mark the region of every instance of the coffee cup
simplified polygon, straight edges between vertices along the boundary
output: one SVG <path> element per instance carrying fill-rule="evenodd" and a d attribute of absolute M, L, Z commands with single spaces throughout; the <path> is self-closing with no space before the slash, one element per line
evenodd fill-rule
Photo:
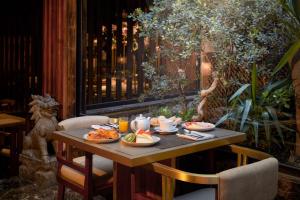
<path fill-rule="evenodd" d="M 161 131 L 170 131 L 174 129 L 175 127 L 174 123 L 173 122 L 173 121 L 166 119 L 162 119 L 160 120 L 159 121 L 159 127 Z"/>

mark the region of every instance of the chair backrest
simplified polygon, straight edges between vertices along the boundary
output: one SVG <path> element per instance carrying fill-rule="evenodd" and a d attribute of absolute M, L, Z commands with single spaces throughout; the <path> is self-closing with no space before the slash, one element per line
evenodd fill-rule
<path fill-rule="evenodd" d="M 219 200 L 254 200 L 269 200 L 274 199 L 277 193 L 278 171 L 278 163 L 277 159 L 273 158 L 268 158 L 263 160 L 250 164 L 235 168 L 224 171 L 218 174 L 220 179 L 219 186 Z"/>
<path fill-rule="evenodd" d="M 95 124 L 99 125 L 109 123 L 109 117 L 105 116 L 84 116 L 80 117 L 76 117 L 67 119 L 62 121 L 58 123 L 59 128 L 62 130 L 72 130 L 82 128 L 88 128 L 92 125 Z"/>

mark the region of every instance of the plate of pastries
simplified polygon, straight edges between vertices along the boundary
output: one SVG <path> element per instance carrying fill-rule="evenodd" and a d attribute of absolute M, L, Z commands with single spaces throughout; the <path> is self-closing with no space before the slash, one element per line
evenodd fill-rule
<path fill-rule="evenodd" d="M 117 131 L 118 130 L 112 129 L 108 129 L 98 128 L 100 129 L 93 130 L 89 132 L 88 133 L 83 135 L 83 138 L 88 141 L 90 142 L 97 143 L 107 143 L 114 142 L 119 140 L 121 136 Z"/>

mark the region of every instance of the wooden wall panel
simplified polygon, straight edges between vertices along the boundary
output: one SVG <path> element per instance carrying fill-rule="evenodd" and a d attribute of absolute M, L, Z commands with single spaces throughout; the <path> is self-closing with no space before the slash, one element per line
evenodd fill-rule
<path fill-rule="evenodd" d="M 66 118 L 74 115 L 75 103 L 75 81 L 76 59 L 76 0 L 44 0 L 43 17 L 43 84 L 43 94 L 47 93 L 56 98 L 61 105 L 61 109 L 60 118 Z"/>

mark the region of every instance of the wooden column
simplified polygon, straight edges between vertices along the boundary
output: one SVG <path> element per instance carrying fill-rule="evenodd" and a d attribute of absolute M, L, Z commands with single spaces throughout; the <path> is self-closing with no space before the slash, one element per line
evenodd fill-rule
<path fill-rule="evenodd" d="M 76 53 L 76 0 L 44 0 L 43 11 L 43 94 L 47 93 L 56 98 L 61 105 L 61 109 L 60 118 L 66 118 L 74 115 L 75 101 L 75 87 Z"/>

